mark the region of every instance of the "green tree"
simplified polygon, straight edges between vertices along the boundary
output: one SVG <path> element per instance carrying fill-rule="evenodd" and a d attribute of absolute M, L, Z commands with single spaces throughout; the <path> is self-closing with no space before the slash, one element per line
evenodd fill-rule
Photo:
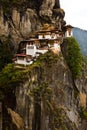
<path fill-rule="evenodd" d="M 75 39 L 74 37 L 69 37 L 71 38 L 65 38 L 63 43 L 66 45 L 66 53 L 65 51 L 66 55 L 65 53 L 65 58 L 69 67 L 72 72 L 72 74 L 74 78 L 79 78 L 77 77 L 81 76 L 82 67 L 82 63 L 83 59 L 82 57 L 83 57 L 81 53 L 81 51 L 78 43 Z"/>
<path fill-rule="evenodd" d="M 14 64 L 9 64 L 5 66 L 2 70 L 0 74 L 0 88 L 5 89 L 3 88 L 7 89 L 5 88 L 9 89 L 7 88 L 12 88 L 12 86 L 17 86 L 15 84 L 19 83 L 21 80 L 21 83 L 24 77 L 23 75 L 22 77 L 22 71 L 17 69 L 17 68 L 14 67 Z"/>

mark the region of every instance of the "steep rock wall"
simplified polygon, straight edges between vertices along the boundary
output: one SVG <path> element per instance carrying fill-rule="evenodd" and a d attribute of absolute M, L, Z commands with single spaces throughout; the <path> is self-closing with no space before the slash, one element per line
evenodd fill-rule
<path fill-rule="evenodd" d="M 25 39 L 23 38 L 27 39 L 26 38 L 30 36 L 28 35 L 32 32 L 31 31 L 37 30 L 40 26 L 41 24 L 38 17 L 36 13 L 37 12 L 31 9 L 29 7 L 21 18 L 21 16 L 20 12 L 15 8 L 12 10 L 12 14 L 11 18 L 8 18 L 7 16 L 7 20 L 4 19 L 3 10 L 1 10 L 0 21 L 0 36 L 3 37 L 9 37 L 9 36 L 13 39 L 15 43 L 20 41 L 21 40 Z"/>
<path fill-rule="evenodd" d="M 87 119 L 86 113 L 87 113 L 86 109 L 87 97 L 87 72 L 86 74 L 87 69 L 87 65 L 85 64 L 84 64 L 82 76 L 78 79 L 74 80 L 70 71 L 61 53 L 58 55 L 54 54 L 50 51 L 42 55 L 31 65 L 26 67 L 10 65 L 7 69 L 4 73 L 6 81 L 4 82 L 2 81 L 3 85 L 0 86 L 2 89 L 4 85 L 5 87 L 6 85 L 6 94 L 4 99 L 3 100 L 4 109 L 3 116 L 8 123 L 6 124 L 4 121 L 4 126 L 3 130 L 6 129 L 7 126 L 9 130 L 14 130 L 16 129 L 14 125 L 12 124 L 15 124 L 19 129 L 20 130 L 53 130 L 57 129 L 64 130 L 81 130 L 79 129 L 85 130 L 85 129 L 87 125 L 86 121 Z M 8 73 L 7 75 L 7 71 L 9 69 Z M 10 114 L 10 118 L 9 116 L 8 114 Z"/>
<path fill-rule="evenodd" d="M 32 76 L 23 84 L 16 88 L 16 99 L 17 103 L 16 110 L 19 114 L 24 119 L 25 125 L 24 127 L 27 129 L 36 130 L 48 130 L 59 129 L 64 130 L 65 127 L 68 130 L 77 130 L 79 125 L 79 117 L 78 108 L 79 104 L 78 99 L 78 95 L 76 98 L 76 92 L 75 87 L 73 82 L 71 73 L 64 61 L 63 57 L 60 57 L 58 61 L 50 66 L 45 65 L 45 68 L 40 69 L 36 68 L 37 69 L 33 70 Z"/>
<path fill-rule="evenodd" d="M 60 11 L 56 11 L 56 15 L 55 16 L 55 11 L 52 11 L 56 9 L 59 10 L 60 8 L 60 4 L 59 0 L 45 0 L 41 1 L 39 0 L 35 0 L 31 1 L 31 0 L 29 2 L 25 0 L 25 1 L 21 2 L 21 5 L 13 5 L 13 3 L 11 8 L 10 6 L 10 2 L 8 5 L 9 8 L 8 8 L 2 4 L 0 10 L 0 35 L 1 39 L 8 37 L 10 37 L 15 44 L 20 42 L 20 41 L 24 39 L 28 39 L 32 32 L 34 32 L 38 30 L 42 27 L 44 23 L 48 23 L 56 25 L 57 27 L 61 29 L 62 24 L 63 26 L 64 20 L 63 22 L 64 12 L 63 13 Z M 7 8 L 7 10 L 4 9 Z M 57 22 L 57 26 L 56 24 Z M 7 11 L 8 10 L 10 11 Z"/>

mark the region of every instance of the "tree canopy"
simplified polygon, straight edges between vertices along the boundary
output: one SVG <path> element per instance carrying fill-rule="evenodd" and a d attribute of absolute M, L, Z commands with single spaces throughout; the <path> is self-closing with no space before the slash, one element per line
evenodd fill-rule
<path fill-rule="evenodd" d="M 82 68 L 82 60 L 83 62 L 82 58 L 83 60 L 82 56 L 83 57 L 81 53 L 80 47 L 78 43 L 74 37 L 69 37 L 71 38 L 65 38 L 63 43 L 67 45 L 66 50 L 66 54 L 65 58 L 69 67 L 72 72 L 72 74 L 74 78 L 78 78 L 81 74 Z"/>

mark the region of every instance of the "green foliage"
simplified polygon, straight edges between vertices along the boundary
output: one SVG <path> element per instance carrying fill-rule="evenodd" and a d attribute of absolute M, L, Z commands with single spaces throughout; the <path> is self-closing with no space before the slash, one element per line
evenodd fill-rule
<path fill-rule="evenodd" d="M 0 74 L 0 88 L 4 89 L 2 90 L 14 89 L 17 85 L 21 83 L 26 79 L 27 79 L 29 75 L 32 75 L 33 71 L 41 68 L 42 66 L 42 62 L 41 64 L 40 60 L 37 60 L 37 61 L 33 63 L 33 64 L 26 67 L 26 68 L 21 66 L 20 68 L 20 66 L 16 66 L 13 64 L 7 64 L 2 70 Z M 1 58 L 0 56 L 1 59 L 3 57 L 4 59 L 4 54 Z M 3 51 L 2 53 L 4 53 Z"/>
<path fill-rule="evenodd" d="M 40 96 L 38 97 L 44 99 L 48 99 L 48 98 L 52 92 L 52 91 L 50 87 L 48 87 L 48 83 L 44 82 L 40 84 L 40 86 L 35 87 L 32 92 L 32 93 L 35 97 Z"/>
<path fill-rule="evenodd" d="M 0 46 L 0 69 L 1 71 L 3 67 L 7 64 L 12 62 L 13 52 L 12 54 L 13 47 L 11 42 L 8 38 L 7 40 L 2 43 L 1 41 Z"/>
<path fill-rule="evenodd" d="M 65 124 L 63 126 L 62 124 L 62 129 L 64 130 L 68 130 L 68 129 Z"/>
<path fill-rule="evenodd" d="M 6 88 L 4 89 L 9 88 L 13 88 L 17 86 L 17 84 L 21 83 L 26 79 L 28 78 L 28 75 L 31 75 L 34 69 L 37 69 L 41 67 L 41 63 L 38 61 L 37 60 L 34 64 L 30 65 L 27 67 L 26 68 L 22 66 L 20 67 L 21 66 L 17 66 L 13 64 L 7 64 L 2 70 L 0 74 L 0 88 Z"/>
<path fill-rule="evenodd" d="M 68 64 L 72 72 L 74 78 L 79 78 L 77 77 L 81 76 L 82 64 L 82 56 L 78 42 L 76 41 L 74 37 L 69 37 L 71 38 L 66 38 L 64 39 L 64 43 L 67 43 L 66 53 L 66 57 L 65 57 Z"/>
<path fill-rule="evenodd" d="M 57 62 L 59 58 L 58 55 L 54 54 L 52 51 L 48 51 L 48 52 L 43 55 L 43 53 L 37 60 L 41 61 L 39 62 L 44 62 L 48 67 L 49 65 L 49 67 L 53 65 L 53 63 L 56 63 Z"/>
<path fill-rule="evenodd" d="M 87 63 L 87 56 L 85 56 L 84 55 L 83 60 L 85 63 L 86 65 Z"/>
<path fill-rule="evenodd" d="M 13 64 L 8 64 L 2 71 L 0 74 L 0 88 L 4 89 L 8 89 L 11 88 L 9 89 L 16 87 L 15 85 L 16 85 L 21 82 L 24 80 L 22 79 L 26 76 L 23 74 L 23 71 L 19 70 L 16 68 L 15 68 Z"/>
<path fill-rule="evenodd" d="M 80 114 L 81 119 L 86 119 L 87 121 L 87 110 L 81 107 L 80 110 L 79 114 Z"/>
<path fill-rule="evenodd" d="M 37 69 L 41 69 L 40 74 L 42 70 L 43 72 L 44 70 L 43 71 L 44 67 L 45 64 L 44 63 L 45 61 L 46 65 L 50 66 L 55 62 L 57 62 L 58 58 L 59 57 L 51 52 L 47 52 L 45 55 L 41 55 L 33 64 L 28 66 L 25 68 L 26 67 L 22 67 L 18 66 L 20 67 L 13 65 L 15 64 L 8 64 L 7 66 L 6 64 L 11 60 L 9 52 L 8 48 L 6 51 L 6 47 L 2 49 L 4 49 L 4 51 L 0 50 L 2 51 L 0 53 L 2 54 L 3 52 L 3 54 L 0 58 L 6 59 L 7 57 L 7 60 L 2 63 L 5 64 L 6 66 L 3 68 L 0 74 L 0 88 L 7 89 L 9 88 L 12 89 L 18 85 L 18 84 L 22 82 L 26 79 L 27 79 L 29 75 L 32 75 L 33 71 L 37 71 Z M 44 85 L 42 85 L 38 88 L 40 89 L 44 88 L 42 86 Z M 1 59 L 0 61 L 1 63 Z"/>
<path fill-rule="evenodd" d="M 57 106 L 57 104 L 48 102 L 48 105 L 51 111 L 51 116 L 52 116 L 51 120 L 50 124 L 51 123 L 50 125 L 54 128 L 52 129 L 56 129 L 55 130 L 59 128 L 62 130 L 69 130 L 67 128 L 65 119 L 67 118 L 68 119 L 65 113 L 65 111 L 63 107 L 61 106 Z"/>
<path fill-rule="evenodd" d="M 30 64 L 28 68 L 31 70 L 35 69 L 36 68 L 41 68 L 42 66 L 41 62 L 37 60 L 38 61 L 35 61 L 31 66 Z"/>

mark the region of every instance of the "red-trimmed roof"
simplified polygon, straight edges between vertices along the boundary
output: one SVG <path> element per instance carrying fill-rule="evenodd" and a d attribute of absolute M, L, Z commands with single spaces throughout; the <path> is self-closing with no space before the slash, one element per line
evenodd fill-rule
<path fill-rule="evenodd" d="M 21 54 L 17 54 L 13 57 L 26 57 L 32 59 L 32 56 L 31 55 L 27 55 L 22 53 Z"/>
<path fill-rule="evenodd" d="M 66 28 L 73 28 L 73 26 L 71 25 L 66 25 Z"/>
<path fill-rule="evenodd" d="M 12 60 L 13 62 L 17 60 L 17 58 L 13 58 Z"/>
<path fill-rule="evenodd" d="M 15 54 L 15 57 L 19 56 L 22 57 L 26 57 L 27 55 L 22 53 L 20 54 Z"/>

